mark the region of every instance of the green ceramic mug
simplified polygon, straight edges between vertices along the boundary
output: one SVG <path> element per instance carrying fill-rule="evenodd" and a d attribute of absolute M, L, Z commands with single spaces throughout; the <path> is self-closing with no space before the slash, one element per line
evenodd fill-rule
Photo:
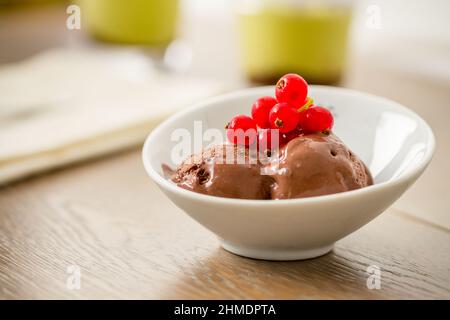
<path fill-rule="evenodd" d="M 238 18 L 242 57 L 242 64 L 245 71 L 251 80 L 261 83 L 275 83 L 280 76 L 289 72 L 302 74 L 309 83 L 324 84 L 334 84 L 339 82 L 345 65 L 349 26 L 351 18 L 351 4 L 341 1 L 338 6 L 335 1 L 322 1 L 320 5 L 312 1 L 260 1 L 260 5 L 255 7 L 241 6 L 238 14 Z"/>
<path fill-rule="evenodd" d="M 159 46 L 167 45 L 174 37 L 178 12 L 178 0 L 78 0 L 81 8 L 82 23 L 86 25 L 89 32 L 95 37 L 101 40 L 112 42 L 130 44 L 145 44 Z"/>

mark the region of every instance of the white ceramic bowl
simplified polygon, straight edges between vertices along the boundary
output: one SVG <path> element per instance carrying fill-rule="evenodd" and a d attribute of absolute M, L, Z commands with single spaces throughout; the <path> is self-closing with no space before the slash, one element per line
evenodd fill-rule
<path fill-rule="evenodd" d="M 182 189 L 163 177 L 161 164 L 177 165 L 171 161 L 171 150 L 179 142 L 171 140 L 171 133 L 178 128 L 184 128 L 192 133 L 195 120 L 201 120 L 204 128 L 223 128 L 225 123 L 236 114 L 249 114 L 252 103 L 258 98 L 265 95 L 273 95 L 274 87 L 253 88 L 217 97 L 196 105 L 171 117 L 151 132 L 146 141 L 143 150 L 143 161 L 149 176 L 174 203 L 202 225 L 217 235 L 226 250 L 247 257 L 272 260 L 294 260 L 311 258 L 325 254 L 332 249 L 335 242 L 363 226 L 385 210 L 407 190 L 422 173 L 430 161 L 435 147 L 435 140 L 431 129 L 418 115 L 398 103 L 379 97 L 346 89 L 322 86 L 310 86 L 309 96 L 313 97 L 316 103 L 330 108 L 335 116 L 334 132 L 369 166 L 376 182 L 373 186 L 353 191 L 317 197 L 285 200 L 251 200 L 233 199 L 209 196 Z"/>

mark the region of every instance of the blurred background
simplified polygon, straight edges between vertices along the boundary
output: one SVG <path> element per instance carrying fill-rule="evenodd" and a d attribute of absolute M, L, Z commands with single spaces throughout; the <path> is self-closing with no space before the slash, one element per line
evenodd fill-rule
<path fill-rule="evenodd" d="M 301 73 L 309 83 L 344 86 L 377 94 L 399 101 L 419 113 L 432 127 L 437 137 L 438 146 L 434 161 L 422 179 L 399 202 L 396 206 L 450 228 L 449 210 L 448 195 L 450 176 L 449 156 L 450 86 L 450 0 L 362 0 L 358 1 L 332 0 L 325 1 L 289 0 L 126 0 L 80 0 L 76 1 L 50 0 L 0 0 L 0 182 L 5 184 L 54 167 L 140 145 L 150 130 L 164 118 L 191 103 L 212 95 L 248 86 L 272 83 L 285 72 Z M 420 198 L 427 199 L 420 202 L 411 200 Z M 423 212 L 434 212 L 425 217 Z"/>

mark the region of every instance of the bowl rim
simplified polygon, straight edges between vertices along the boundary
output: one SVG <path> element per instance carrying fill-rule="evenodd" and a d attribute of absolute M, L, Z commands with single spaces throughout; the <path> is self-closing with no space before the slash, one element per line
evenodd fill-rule
<path fill-rule="evenodd" d="M 150 178 L 161 187 L 178 195 L 200 201 L 232 205 L 232 204 L 247 205 L 252 206 L 257 205 L 310 204 L 320 202 L 334 201 L 340 199 L 344 200 L 350 197 L 361 196 L 384 188 L 396 186 L 406 182 L 421 174 L 426 168 L 432 159 L 435 149 L 436 142 L 434 134 L 431 128 L 426 121 L 415 112 L 403 105 L 393 100 L 372 94 L 352 89 L 331 86 L 319 85 L 309 85 L 315 89 L 337 91 L 359 96 L 363 98 L 375 99 L 382 103 L 391 105 L 419 121 L 427 131 L 429 138 L 429 143 L 427 146 L 427 151 L 422 160 L 411 170 L 405 174 L 388 181 L 381 182 L 376 184 L 359 189 L 332 194 L 311 197 L 275 200 L 248 199 L 228 198 L 203 194 L 187 190 L 180 187 L 160 175 L 152 166 L 150 160 L 149 152 L 146 152 L 159 132 L 170 126 L 173 122 L 199 109 L 205 108 L 212 104 L 231 99 L 255 94 L 259 92 L 265 92 L 269 89 L 273 89 L 275 86 L 262 86 L 243 89 L 230 92 L 212 97 L 193 104 L 185 109 L 174 114 L 165 120 L 150 132 L 145 141 L 142 150 L 142 160 L 146 171 Z"/>

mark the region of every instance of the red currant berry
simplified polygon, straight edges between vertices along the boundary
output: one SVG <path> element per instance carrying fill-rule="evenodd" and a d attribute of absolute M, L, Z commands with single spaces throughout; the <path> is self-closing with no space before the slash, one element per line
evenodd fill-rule
<path fill-rule="evenodd" d="M 331 131 L 332 127 L 333 127 L 334 121 L 333 117 L 331 113 L 328 109 L 318 106 L 313 106 L 304 111 L 299 113 L 300 117 L 299 121 L 299 125 L 304 132 L 324 132 Z"/>
<path fill-rule="evenodd" d="M 275 98 L 268 96 L 260 98 L 258 100 L 253 103 L 251 113 L 253 118 L 257 125 L 261 128 L 268 128 L 270 127 L 269 120 L 269 113 L 272 108 L 277 102 Z"/>
<path fill-rule="evenodd" d="M 291 131 L 296 128 L 299 120 L 299 114 L 296 109 L 292 107 L 286 103 L 277 103 L 271 110 L 269 114 L 269 120 L 271 128 L 275 129 L 279 129 L 281 133 L 285 133 Z"/>
<path fill-rule="evenodd" d="M 300 108 L 304 103 L 308 93 L 308 85 L 306 81 L 300 76 L 296 74 L 286 74 L 278 80 L 276 85 L 275 94 L 278 102 L 285 102 L 296 108 Z"/>
<path fill-rule="evenodd" d="M 281 134 L 280 145 L 284 145 L 286 144 L 293 139 L 299 137 L 303 133 L 301 129 L 297 127 L 293 130 L 289 132 Z"/>
<path fill-rule="evenodd" d="M 272 151 L 278 149 L 279 146 L 282 138 L 281 137 L 280 131 L 276 129 L 264 129 L 259 131 L 258 136 L 258 149 L 260 152 L 264 152 L 269 153 L 266 151 Z"/>
<path fill-rule="evenodd" d="M 256 124 L 253 119 L 247 116 L 243 115 L 238 115 L 231 119 L 231 120 L 226 127 L 227 131 L 227 136 L 228 140 L 234 144 L 236 144 L 248 146 L 254 143 L 257 137 L 257 129 Z"/>

